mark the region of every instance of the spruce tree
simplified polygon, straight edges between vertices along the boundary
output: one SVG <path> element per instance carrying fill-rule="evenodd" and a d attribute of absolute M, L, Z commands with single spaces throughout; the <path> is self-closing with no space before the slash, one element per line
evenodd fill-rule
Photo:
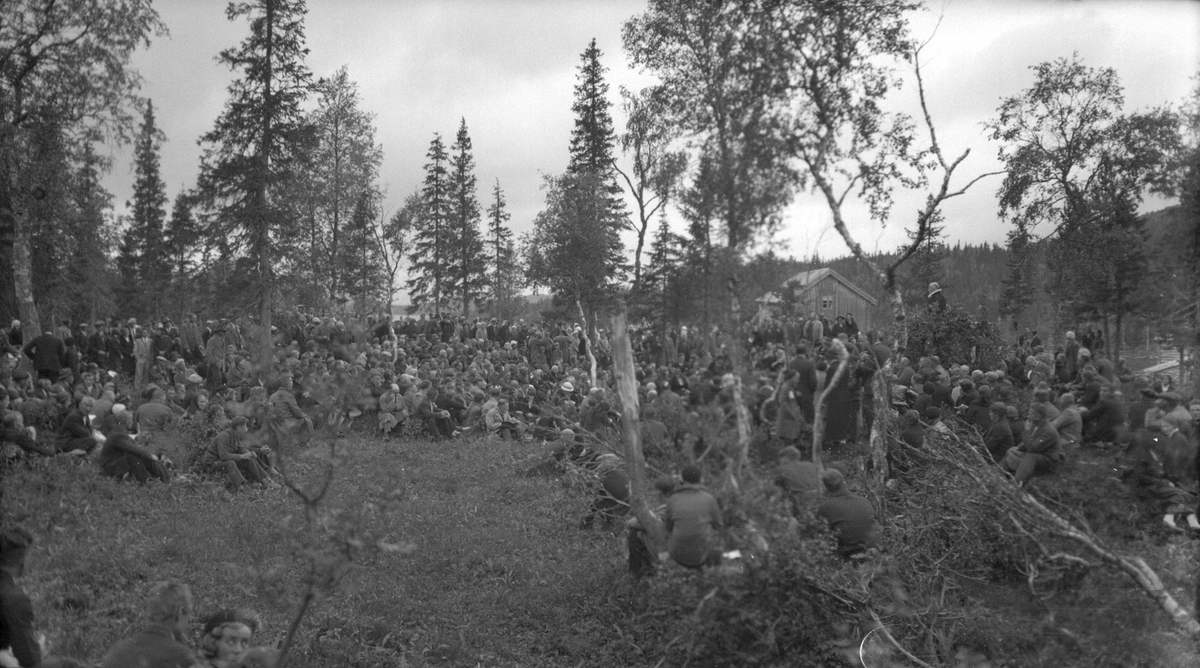
<path fill-rule="evenodd" d="M 172 281 L 181 284 L 186 280 L 193 265 L 191 258 L 196 251 L 200 238 L 199 226 L 192 212 L 193 202 L 188 193 L 180 191 L 175 198 L 171 214 L 165 232 L 165 244 L 169 254 L 169 269 Z"/>
<path fill-rule="evenodd" d="M 591 173 L 611 176 L 613 156 L 616 137 L 610 110 L 612 104 L 607 98 L 609 87 L 604 78 L 606 68 L 599 62 L 602 54 L 593 38 L 581 56 L 582 62 L 578 69 L 572 111 L 576 116 L 570 142 L 570 159 L 567 170 L 571 174 Z"/>
<path fill-rule="evenodd" d="M 447 242 L 450 211 L 448 167 L 448 159 L 443 141 L 439 133 L 435 133 L 426 156 L 425 175 L 421 192 L 421 212 L 414 222 L 406 286 L 411 300 L 410 310 L 414 311 L 424 306 L 432 306 L 435 315 L 440 316 L 444 300 L 448 296 L 445 289 L 449 279 L 445 263 L 449 251 Z"/>
<path fill-rule="evenodd" d="M 485 293 L 487 277 L 487 258 L 480 229 L 480 206 L 477 195 L 477 182 L 471 141 L 464 118 L 460 123 L 455 142 L 451 147 L 451 159 L 449 179 L 450 191 L 450 236 L 453 249 L 448 260 L 451 289 L 461 304 L 464 316 L 468 315 L 472 304 Z"/>
<path fill-rule="evenodd" d="M 625 213 L 622 191 L 616 180 L 614 165 L 614 152 L 617 139 L 610 110 L 612 105 L 608 98 L 609 87 L 603 76 L 607 69 L 599 62 L 603 54 L 593 38 L 581 56 L 581 63 L 577 72 L 572 108 L 575 118 L 569 146 L 570 157 L 566 173 L 574 177 L 591 175 L 601 184 L 605 195 L 605 205 L 598 210 L 596 224 L 612 226 L 617 230 L 624 225 Z"/>
<path fill-rule="evenodd" d="M 136 265 L 137 291 L 141 293 L 148 314 L 158 319 L 166 296 L 162 289 L 169 276 L 168 254 L 164 237 L 165 208 L 167 201 L 165 186 L 160 173 L 160 151 L 164 136 L 156 125 L 152 100 L 147 100 L 142 123 L 135 143 L 134 160 L 135 178 L 133 199 L 131 205 L 131 232 L 137 247 Z"/>
<path fill-rule="evenodd" d="M 107 315 L 114 310 L 113 279 L 109 257 L 112 245 L 109 235 L 112 196 L 104 188 L 101 180 L 106 162 L 95 153 L 90 142 L 86 145 L 72 177 L 72 214 L 66 224 L 68 242 L 62 250 L 65 258 L 64 274 L 69 290 L 66 295 L 68 299 L 64 309 L 73 321 L 84 319 L 91 321 L 102 315 Z"/>
<path fill-rule="evenodd" d="M 362 200 L 361 194 L 366 192 L 369 201 L 377 196 L 376 181 L 383 151 L 375 142 L 374 115 L 361 109 L 357 83 L 349 79 L 347 68 L 343 66 L 331 78 L 318 81 L 319 103 L 310 120 L 317 134 L 317 142 L 312 161 L 312 174 L 314 182 L 314 213 L 320 236 L 307 242 L 325 247 L 324 266 L 312 268 L 319 274 L 315 278 L 327 287 L 332 297 L 338 298 L 343 290 L 343 268 L 338 259 L 353 256 L 341 253 L 345 227 Z M 358 293 L 346 286 L 346 296 L 353 297 Z"/>
<path fill-rule="evenodd" d="M 372 229 L 375 223 L 376 206 L 372 192 L 364 190 L 358 194 L 352 214 L 343 231 L 343 239 L 336 262 L 341 269 L 343 289 L 348 298 L 354 300 L 357 313 L 366 314 L 381 301 L 385 278 L 383 274 L 384 261 Z"/>
<path fill-rule="evenodd" d="M 238 47 L 222 51 L 217 59 L 242 75 L 229 85 L 229 100 L 213 128 L 200 139 L 206 147 L 202 160 L 199 188 L 211 213 L 209 234 L 245 256 L 256 269 L 260 312 L 260 355 L 269 354 L 272 347 L 270 330 L 276 281 L 275 267 L 286 266 L 275 241 L 293 232 L 285 192 L 303 162 L 313 133 L 301 109 L 312 87 L 312 76 L 304 61 L 308 51 L 305 45 L 304 22 L 306 7 L 303 0 L 255 0 L 230 4 L 225 12 L 230 20 L 249 18 L 251 33 Z"/>
<path fill-rule="evenodd" d="M 516 288 L 516 268 L 511 231 L 507 225 L 512 215 L 507 211 L 503 192 L 498 179 L 494 185 L 492 202 L 488 209 L 488 250 L 492 273 L 491 282 L 493 303 L 497 305 L 512 298 Z"/>

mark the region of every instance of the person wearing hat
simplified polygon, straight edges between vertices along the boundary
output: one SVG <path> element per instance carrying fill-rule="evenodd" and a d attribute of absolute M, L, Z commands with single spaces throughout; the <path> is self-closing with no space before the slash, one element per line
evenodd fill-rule
<path fill-rule="evenodd" d="M 696 464 L 689 464 L 681 472 L 682 484 L 678 485 L 667 500 L 663 523 L 668 535 L 668 553 L 675 562 L 689 568 L 698 568 L 719 563 L 721 552 L 719 537 L 717 533 L 724 525 L 717 499 L 703 486 L 701 469 Z"/>
<path fill-rule="evenodd" d="M 947 303 L 942 291 L 941 286 L 936 282 L 930 282 L 927 297 L 927 309 L 939 313 L 944 312 L 947 307 Z"/>
<path fill-rule="evenodd" d="M 259 629 L 259 622 L 254 616 L 244 611 L 233 609 L 225 609 L 211 615 L 204 620 L 200 645 L 201 654 L 211 668 L 238 668 L 242 658 L 249 649 L 254 634 Z"/>
<path fill-rule="evenodd" d="M 875 516 L 875 511 L 868 500 L 849 491 L 843 472 L 835 468 L 828 468 L 821 474 L 821 481 L 825 491 L 825 498 L 817 508 L 816 514 L 828 523 L 831 531 L 837 540 L 837 552 L 844 558 L 848 558 L 874 547 L 878 544 L 880 528 Z"/>
<path fill-rule="evenodd" d="M 1191 416 L 1188 409 L 1184 407 L 1182 396 L 1176 392 L 1163 392 L 1155 403 L 1155 407 L 1147 412 L 1145 416 L 1145 425 L 1147 429 L 1162 431 L 1165 424 L 1171 424 L 1187 438 L 1193 438 Z"/>
<path fill-rule="evenodd" d="M 1028 436 L 1023 444 L 1009 450 L 1002 464 L 1003 469 L 1013 474 L 1018 485 L 1023 485 L 1035 475 L 1045 475 L 1053 473 L 1057 466 L 1063 459 L 1059 436 L 1048 418 L 1045 405 L 1036 403 L 1030 406 L 1028 417 Z"/>
<path fill-rule="evenodd" d="M 187 585 L 177 581 L 165 581 L 155 585 L 147 597 L 145 614 L 148 624 L 142 631 L 115 644 L 106 654 L 98 668 L 191 668 L 200 664 L 193 652 L 184 644 L 194 612 L 192 593 Z"/>

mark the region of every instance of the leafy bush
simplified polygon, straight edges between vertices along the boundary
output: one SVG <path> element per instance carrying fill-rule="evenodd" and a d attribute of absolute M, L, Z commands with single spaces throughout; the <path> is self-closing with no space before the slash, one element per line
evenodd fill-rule
<path fill-rule="evenodd" d="M 908 355 L 913 358 L 936 355 L 945 363 L 970 363 L 976 368 L 993 368 L 1000 361 L 1005 342 L 1001 331 L 994 323 L 974 320 L 963 308 L 951 306 L 942 312 L 931 310 L 918 311 L 908 318 Z"/>

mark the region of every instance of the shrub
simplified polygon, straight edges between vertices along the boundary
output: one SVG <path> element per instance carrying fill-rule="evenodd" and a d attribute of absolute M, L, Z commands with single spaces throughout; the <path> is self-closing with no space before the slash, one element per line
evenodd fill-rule
<path fill-rule="evenodd" d="M 929 310 L 916 312 L 908 318 L 908 355 L 915 357 L 937 355 L 945 363 L 971 363 L 976 368 L 993 368 L 1000 360 L 1005 343 L 1001 330 L 992 322 L 975 320 L 961 307 L 950 307 L 942 312 Z"/>

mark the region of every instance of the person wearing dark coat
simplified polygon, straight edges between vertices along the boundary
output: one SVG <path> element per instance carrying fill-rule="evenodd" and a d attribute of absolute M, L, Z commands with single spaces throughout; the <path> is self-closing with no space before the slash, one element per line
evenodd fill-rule
<path fill-rule="evenodd" d="M 682 484 L 676 487 L 667 500 L 664 521 L 668 537 L 668 553 L 675 562 L 691 569 L 719 563 L 721 552 L 717 531 L 723 528 L 723 519 L 716 499 L 702 484 L 701 470 L 695 465 L 687 465 L 681 472 Z"/>
<path fill-rule="evenodd" d="M 22 527 L 10 527 L 0 531 L 0 649 L 7 649 L 19 668 L 32 668 L 43 664 L 43 648 L 34 629 L 35 617 L 31 599 L 15 581 L 24 574 L 26 556 L 33 542 L 33 536 Z"/>
<path fill-rule="evenodd" d="M 46 378 L 53 382 L 58 380 L 59 373 L 67 361 L 65 343 L 51 332 L 48 331 L 26 343 L 23 349 L 26 356 L 32 360 L 32 365 L 39 378 Z"/>
<path fill-rule="evenodd" d="M 826 499 L 817 507 L 817 515 L 827 521 L 837 541 L 839 555 L 846 558 L 870 549 L 878 544 L 880 528 L 875 517 L 875 511 L 868 500 L 851 492 L 841 471 L 831 468 L 822 473 L 821 480 L 826 490 Z"/>
<path fill-rule="evenodd" d="M 924 429 L 920 426 L 919 416 L 922 415 L 915 410 L 909 410 L 900 417 L 902 428 L 898 436 L 899 440 L 903 442 L 910 447 L 919 449 L 924 447 Z"/>
<path fill-rule="evenodd" d="M 132 424 L 132 414 L 126 410 L 114 415 L 114 425 L 105 442 L 97 461 L 101 474 L 120 480 L 128 476 L 142 483 L 154 478 L 167 482 L 170 478 L 156 455 L 135 443 L 129 435 L 128 429 Z"/>
<path fill-rule="evenodd" d="M 1029 410 L 1028 420 L 1032 429 L 1024 443 L 1020 446 L 1009 450 L 1002 464 L 1003 468 L 1013 474 L 1017 484 L 1022 485 L 1035 475 L 1052 474 L 1063 459 L 1058 433 L 1048 419 L 1045 404 L 1032 404 Z"/>
<path fill-rule="evenodd" d="M 622 462 L 616 455 L 606 454 L 597 457 L 599 483 L 594 500 L 588 513 L 581 523 L 581 529 L 590 529 L 597 516 L 602 519 L 605 528 L 611 528 L 615 520 L 628 514 L 630 497 L 629 479 L 622 467 Z"/>
<path fill-rule="evenodd" d="M 97 437 L 93 435 L 93 429 L 91 425 L 90 412 L 94 404 L 94 398 L 84 394 L 79 400 L 76 406 L 67 414 L 57 432 L 56 445 L 59 452 L 80 455 L 90 454 L 98 446 Z"/>
<path fill-rule="evenodd" d="M 993 460 L 998 463 L 1002 461 L 1009 450 L 1016 447 L 1013 431 L 1010 425 L 1007 413 L 1007 406 L 999 402 L 993 402 L 989 409 L 992 419 L 991 423 L 984 432 L 983 437 L 986 449 Z"/>

